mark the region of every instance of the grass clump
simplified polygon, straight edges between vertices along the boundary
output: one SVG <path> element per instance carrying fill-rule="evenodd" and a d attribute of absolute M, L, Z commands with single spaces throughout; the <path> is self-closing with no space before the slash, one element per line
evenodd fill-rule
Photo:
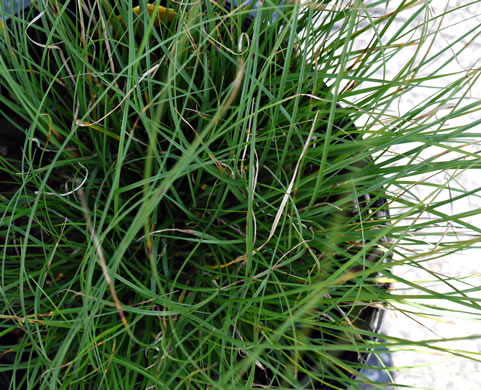
<path fill-rule="evenodd" d="M 388 290 L 392 255 L 407 260 L 399 245 L 413 243 L 410 231 L 462 224 L 463 215 L 451 216 L 437 211 L 444 201 L 416 202 L 409 198 L 410 177 L 440 171 L 478 168 L 478 157 L 454 146 L 460 156 L 448 161 L 416 160 L 423 148 L 468 140 L 467 127 L 447 128 L 444 122 L 473 110 L 477 104 L 461 108 L 457 94 L 470 87 L 464 76 L 400 118 L 387 112 L 392 101 L 420 83 L 440 76 L 439 71 L 423 77 L 417 75 L 435 59 L 417 51 L 394 80 L 376 80 L 372 74 L 404 49 L 422 45 L 431 36 L 423 30 L 420 38 L 411 38 L 409 22 L 387 42 L 389 24 L 401 12 L 416 5 L 416 15 L 426 12 L 427 5 L 404 1 L 384 18 L 369 18 L 370 6 L 356 0 L 339 9 L 340 2 L 281 4 L 266 1 L 256 10 L 214 2 L 146 4 L 120 0 L 89 3 L 41 1 L 2 23 L 0 99 L 4 128 L 10 140 L 1 161 L 1 295 L 4 308 L 0 316 L 2 379 L 13 388 L 69 388 L 73 387 L 138 388 L 355 388 L 371 379 L 357 373 L 366 366 L 365 355 L 378 345 L 379 308 L 397 298 Z M 439 245 L 427 255 L 460 250 L 475 243 L 469 239 Z M 389 156 L 387 149 L 428 139 L 402 156 Z M 353 43 L 369 30 L 376 36 L 372 46 L 360 51 Z M 427 210 L 439 215 L 436 221 L 422 222 L 414 217 Z M 440 120 L 435 109 L 450 104 L 450 112 Z M 469 192 L 458 191 L 457 197 L 470 196 Z M 443 298 L 431 290 L 425 290 L 432 297 Z M 474 311 L 478 304 L 465 302 Z M 453 294 L 442 299 L 457 300 Z M 408 226 L 401 222 L 415 218 Z"/>

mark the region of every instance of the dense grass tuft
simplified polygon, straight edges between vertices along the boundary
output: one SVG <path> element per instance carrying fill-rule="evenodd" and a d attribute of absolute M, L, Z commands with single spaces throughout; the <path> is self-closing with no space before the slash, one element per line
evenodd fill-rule
<path fill-rule="evenodd" d="M 467 114 L 480 103 L 462 106 L 459 94 L 467 91 L 472 81 L 464 75 L 400 118 L 386 110 L 409 90 L 444 74 L 424 72 L 435 58 L 419 50 L 412 54 L 395 80 L 377 79 L 374 72 L 411 47 L 428 45 L 431 34 L 420 27 L 421 37 L 415 37 L 410 19 L 393 35 L 389 23 L 415 3 L 405 1 L 383 18 L 370 17 L 371 7 L 356 0 L 339 9 L 340 2 L 319 1 L 303 7 L 265 1 L 259 9 L 231 8 L 214 2 L 164 3 L 171 11 L 123 0 L 88 3 L 41 1 L 1 24 L 0 103 L 2 142 L 6 146 L 0 158 L 0 237 L 1 249 L 0 378 L 12 388 L 218 388 L 354 388 L 370 379 L 355 374 L 365 366 L 366 354 L 378 345 L 380 308 L 399 298 L 389 290 L 389 282 L 400 279 L 390 273 L 390 266 L 426 256 L 437 256 L 474 245 L 479 239 L 448 241 L 424 252 L 405 252 L 401 248 L 417 244 L 413 231 L 433 232 L 433 243 L 442 236 L 441 226 L 468 229 L 479 237 L 479 229 L 462 221 L 466 215 L 448 215 L 438 210 L 445 200 L 413 200 L 411 177 L 442 171 L 480 168 L 479 157 L 463 147 L 475 135 L 444 125 L 449 119 Z M 433 144 L 459 153 L 448 161 L 418 159 L 420 152 Z M 467 294 L 459 290 L 444 296 L 425 288 L 430 297 L 454 302 Z M 374 36 L 371 47 L 360 49 L 355 45 L 364 33 Z M 414 14 L 426 16 L 426 24 L 432 23 L 425 4 L 417 3 Z M 389 153 L 398 146 L 409 146 L 403 156 Z M 427 211 L 439 217 L 426 222 L 418 217 Z M 472 194 L 459 188 L 454 195 L 461 198 Z M 463 305 L 478 311 L 476 302 L 465 300 Z"/>

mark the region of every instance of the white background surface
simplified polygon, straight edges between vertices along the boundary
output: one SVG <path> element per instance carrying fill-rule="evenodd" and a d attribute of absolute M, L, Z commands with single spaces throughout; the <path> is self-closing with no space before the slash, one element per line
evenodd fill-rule
<path fill-rule="evenodd" d="M 396 382 L 417 389 L 431 388 L 438 390 L 481 390 L 481 363 L 444 353 L 430 350 L 406 351 L 393 352 L 393 364 L 396 368 Z M 432 311 L 440 316 L 436 320 L 414 315 L 413 320 L 397 310 L 387 311 L 382 331 L 388 335 L 411 340 L 430 340 L 481 335 L 481 313 L 473 313 L 459 314 L 459 318 L 455 318 L 451 312 L 443 315 L 442 311 Z M 466 1 L 431 0 L 430 9 L 433 15 L 444 13 L 446 9 L 455 11 L 446 15 L 443 26 L 458 24 L 443 31 L 434 42 L 433 54 L 441 50 L 473 28 L 481 25 L 481 1 L 476 1 L 467 8 L 460 8 Z M 481 285 L 481 249 L 473 249 L 459 254 L 423 263 L 424 267 L 446 277 L 451 276 L 457 278 L 469 276 L 467 282 L 477 287 Z M 481 67 L 481 35 L 476 37 L 472 34 L 456 44 L 454 51 L 448 51 L 437 62 L 441 64 L 463 45 L 468 45 L 465 51 L 443 69 L 443 73 L 466 71 Z M 411 266 L 397 266 L 392 270 L 397 275 L 418 283 L 422 281 L 432 289 L 443 292 L 453 290 L 437 281 L 433 281 L 433 276 L 426 272 Z M 398 115 L 411 109 L 420 102 L 429 97 L 432 92 L 427 89 L 420 88 L 405 95 L 392 110 Z M 473 357 L 481 361 L 481 338 L 469 340 L 444 342 L 437 345 L 463 351 L 473 351 Z M 452 183 L 469 190 L 481 186 L 481 171 L 472 171 L 463 173 L 447 172 L 451 175 L 456 175 L 456 181 Z M 481 208 L 480 193 L 467 200 L 454 203 L 443 211 L 450 213 L 454 213 Z M 420 292 L 396 282 L 392 287 L 396 294 L 420 294 Z M 388 1 L 375 12 L 385 14 L 392 10 L 399 1 Z M 478 81 L 466 103 L 481 97 L 481 84 Z M 424 186 L 416 186 L 415 191 L 422 199 L 429 195 L 429 190 Z M 463 123 L 479 120 L 481 116 L 479 112 L 461 119 Z M 389 65 L 387 78 L 394 75 L 401 63 Z M 444 183 L 447 179 L 446 174 L 441 174 L 429 179 L 437 183 Z M 480 215 L 465 220 L 477 226 L 481 226 Z M 445 86 L 451 80 L 459 78 L 458 74 L 451 79 L 444 78 L 437 81 L 439 86 Z M 410 15 L 408 10 L 398 17 L 397 23 L 404 23 Z M 480 151 L 480 144 L 474 144 L 466 150 Z M 424 158 L 440 151 L 431 149 L 426 151 Z M 413 310 L 412 306 L 400 305 L 396 303 L 397 308 Z M 446 302 L 430 302 L 441 307 L 446 306 Z M 467 285 L 457 282 L 456 287 L 466 289 Z M 360 47 L 366 46 L 365 36 L 359 43 Z M 481 298 L 481 292 L 469 294 L 477 298 Z M 413 23 L 413 27 L 423 20 L 418 18 Z M 443 197 L 450 197 L 447 190 Z M 458 306 L 453 309 L 462 310 L 462 306 Z M 390 4 L 386 12 L 386 4 Z M 481 132 L 479 128 L 472 130 Z M 454 125 L 462 124 L 457 121 Z M 431 29 L 439 27 L 433 25 Z"/>

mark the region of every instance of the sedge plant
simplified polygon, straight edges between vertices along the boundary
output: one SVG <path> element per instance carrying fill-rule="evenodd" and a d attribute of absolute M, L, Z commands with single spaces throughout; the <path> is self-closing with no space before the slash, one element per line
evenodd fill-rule
<path fill-rule="evenodd" d="M 363 385 L 385 388 L 365 375 L 368 354 L 380 347 L 421 347 L 458 353 L 438 345 L 382 336 L 378 328 L 384 310 L 398 301 L 407 302 L 410 298 L 391 289 L 391 282 L 402 281 L 421 290 L 425 298 L 459 304 L 462 311 L 480 316 L 475 286 L 455 287 L 446 295 L 391 273 L 395 264 L 419 265 L 425 260 L 478 245 L 480 229 L 464 220 L 481 210 L 449 215 L 441 207 L 477 193 L 454 185 L 459 172 L 480 168 L 479 155 L 468 148 L 480 136 L 472 131 L 477 122 L 456 127 L 449 122 L 477 110 L 478 102 L 465 104 L 465 98 L 478 75 L 477 69 L 454 75 L 455 81 L 433 90 L 431 97 L 399 116 L 391 108 L 405 94 L 446 76 L 442 67 L 431 67 L 442 53 L 431 50 L 438 16 L 430 15 L 428 1 L 399 1 L 392 11 L 376 14 L 385 2 L 349 1 L 263 2 L 256 5 L 216 2 L 49 1 L 43 0 L 0 21 L 0 94 L 2 154 L 0 158 L 0 309 L 0 377 L 7 388 L 203 389 L 296 388 L 356 389 Z M 427 183 L 434 195 L 426 202 L 411 190 L 421 177 L 446 172 L 449 179 L 442 183 Z M 385 70 L 401 57 L 405 62 L 399 72 L 388 79 Z M 421 153 L 434 145 L 443 151 L 425 160 Z M 412 14 L 393 31 L 392 24 L 408 11 Z M 435 196 L 449 187 L 451 196 L 448 200 Z M 404 146 L 403 153 L 390 152 Z M 476 37 L 477 29 L 466 33 Z"/>

